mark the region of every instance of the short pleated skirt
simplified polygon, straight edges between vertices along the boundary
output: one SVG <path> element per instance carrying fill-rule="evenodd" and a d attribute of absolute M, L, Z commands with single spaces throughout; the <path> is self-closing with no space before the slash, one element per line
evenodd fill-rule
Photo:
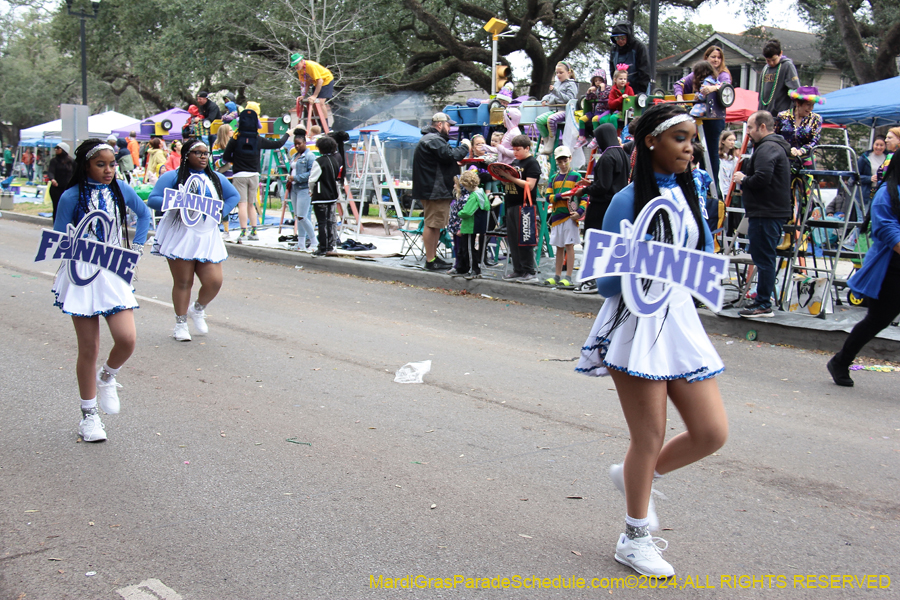
<path fill-rule="evenodd" d="M 724 370 L 724 365 L 703 327 L 690 294 L 679 288 L 673 288 L 668 310 L 651 317 L 637 317 L 629 312 L 623 323 L 611 331 L 611 324 L 621 298 L 620 294 L 606 299 L 583 347 L 576 371 L 585 375 L 598 377 L 609 375 L 609 368 L 651 380 L 685 379 L 690 382 L 701 381 L 715 376 Z"/>
<path fill-rule="evenodd" d="M 101 268 L 97 277 L 88 286 L 79 286 L 72 283 L 66 270 L 67 262 L 63 263 L 57 273 L 52 289 L 55 296 L 54 305 L 59 307 L 65 314 L 83 317 L 103 316 L 107 317 L 123 310 L 139 308 L 132 286 L 114 274 Z M 76 267 L 79 277 L 88 279 L 99 267 L 76 261 Z"/>
<path fill-rule="evenodd" d="M 216 221 L 208 217 L 192 227 L 187 226 L 180 217 L 180 210 L 169 210 L 159 224 L 153 243 L 151 253 L 168 259 L 195 260 L 201 262 L 219 263 L 227 259 L 227 251 Z"/>

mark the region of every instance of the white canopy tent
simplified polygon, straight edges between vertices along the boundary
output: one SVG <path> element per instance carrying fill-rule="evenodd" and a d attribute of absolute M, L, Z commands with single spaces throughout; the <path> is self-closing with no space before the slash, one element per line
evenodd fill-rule
<path fill-rule="evenodd" d="M 88 126 L 89 136 L 105 139 L 114 129 L 125 129 L 133 126 L 136 131 L 139 127 L 140 120 L 114 111 L 108 111 L 88 117 Z M 62 120 L 57 119 L 47 123 L 20 130 L 20 146 L 34 146 L 53 147 L 61 140 Z"/>

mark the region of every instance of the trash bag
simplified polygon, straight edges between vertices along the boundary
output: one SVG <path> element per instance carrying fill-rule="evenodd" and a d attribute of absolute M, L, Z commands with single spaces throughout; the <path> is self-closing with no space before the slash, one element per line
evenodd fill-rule
<path fill-rule="evenodd" d="M 429 372 L 431 368 L 431 360 L 417 362 L 411 362 L 404 365 L 396 371 L 394 382 L 401 383 L 423 383 L 423 376 Z"/>

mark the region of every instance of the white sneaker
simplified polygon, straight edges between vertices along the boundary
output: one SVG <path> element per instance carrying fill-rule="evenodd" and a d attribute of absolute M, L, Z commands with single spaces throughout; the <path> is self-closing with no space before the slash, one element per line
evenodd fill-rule
<path fill-rule="evenodd" d="M 645 536 L 631 540 L 625 534 L 621 534 L 617 544 L 615 556 L 616 561 L 633 569 L 640 574 L 652 577 L 663 578 L 672 577 L 675 573 L 673 567 L 662 558 L 661 554 L 667 547 L 667 541 L 658 537 Z M 658 546 L 658 542 L 663 542 L 664 546 Z"/>
<path fill-rule="evenodd" d="M 101 421 L 99 414 L 95 413 L 84 415 L 79 425 L 78 433 L 85 442 L 97 442 L 106 441 L 107 437 L 104 426 Z"/>
<path fill-rule="evenodd" d="M 99 405 L 102 411 L 108 414 L 118 414 L 120 411 L 120 403 L 117 390 L 123 386 L 117 383 L 115 377 L 111 377 L 108 381 L 103 381 L 100 376 L 103 371 L 102 367 L 97 376 L 97 392 Z"/>
<path fill-rule="evenodd" d="M 206 322 L 206 317 L 205 310 L 195 311 L 193 302 L 188 309 L 187 314 L 192 320 L 198 334 L 205 335 L 208 333 L 208 326 Z"/>
<path fill-rule="evenodd" d="M 624 469 L 623 464 L 612 464 L 609 470 L 609 476 L 612 481 L 618 490 L 625 496 L 624 473 Z M 659 531 L 660 528 L 658 516 L 655 509 L 655 504 L 652 496 L 654 491 L 651 491 L 651 496 L 649 501 L 647 517 L 649 521 L 648 527 L 650 531 Z"/>
<path fill-rule="evenodd" d="M 176 341 L 187 342 L 192 341 L 191 335 L 189 331 L 187 323 L 176 323 L 174 330 L 173 335 Z"/>

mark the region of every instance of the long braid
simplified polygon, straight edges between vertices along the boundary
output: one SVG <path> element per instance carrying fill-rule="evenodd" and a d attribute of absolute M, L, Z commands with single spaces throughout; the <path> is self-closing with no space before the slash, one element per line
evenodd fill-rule
<path fill-rule="evenodd" d="M 192 147 L 198 144 L 207 145 L 200 140 L 195 138 L 186 141 L 182 147 L 181 159 L 176 180 L 176 185 L 179 186 L 187 181 L 191 174 L 188 164 L 188 155 Z M 220 180 L 211 166 L 213 161 L 209 160 L 203 172 L 207 175 L 216 190 L 219 200 L 224 198 Z"/>
<path fill-rule="evenodd" d="M 659 104 L 646 109 L 640 118 L 634 133 L 634 161 L 632 182 L 634 186 L 634 211 L 633 220 L 649 202 L 661 195 L 653 167 L 652 154 L 644 141 L 659 124 L 686 111 L 673 104 Z M 684 195 L 699 230 L 697 249 L 705 248 L 706 237 L 698 198 L 691 174 L 686 172 L 676 174 L 675 178 Z M 670 222 L 658 212 L 650 222 L 650 233 L 657 242 L 673 244 L 678 243 L 675 237 L 676 232 L 672 231 Z M 624 298 L 620 298 L 615 313 L 607 324 L 610 332 L 624 323 L 630 314 L 624 302 Z M 642 279 L 642 289 L 648 291 L 652 282 L 647 279 Z M 669 315 L 667 307 L 665 318 Z"/>

